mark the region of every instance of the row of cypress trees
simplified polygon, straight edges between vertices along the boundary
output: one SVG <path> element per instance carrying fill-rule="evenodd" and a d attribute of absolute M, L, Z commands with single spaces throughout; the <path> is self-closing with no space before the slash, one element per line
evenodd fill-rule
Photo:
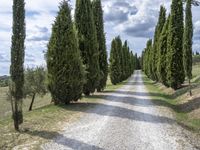
<path fill-rule="evenodd" d="M 118 37 L 114 38 L 111 45 L 110 60 L 110 76 L 112 84 L 114 84 L 114 85 L 121 82 L 125 80 L 134 72 L 135 68 L 135 59 L 132 51 L 129 49 L 127 41 L 124 42 L 124 44 L 122 44 L 122 41 L 119 35 Z"/>
<path fill-rule="evenodd" d="M 76 101 L 81 98 L 82 94 L 89 95 L 95 92 L 95 90 L 101 91 L 105 88 L 107 79 L 108 72 L 108 68 L 106 46 L 103 21 L 103 13 L 101 4 L 101 0 L 93 0 L 92 2 L 89 0 L 76 0 L 75 18 L 75 22 L 72 21 L 71 12 L 68 2 L 64 0 L 60 5 L 58 14 L 52 28 L 52 34 L 48 46 L 47 56 L 48 80 L 48 86 L 52 96 L 53 101 L 57 104 L 62 103 L 68 103 L 71 101 Z"/>
<path fill-rule="evenodd" d="M 160 8 L 160 13 L 157 25 L 155 31 L 154 40 L 148 40 L 146 47 L 142 54 L 143 62 L 143 70 L 148 77 L 155 81 L 160 82 L 169 87 L 176 89 L 180 88 L 184 82 L 186 77 L 190 80 L 192 77 L 192 42 L 193 32 L 192 17 L 191 6 L 192 2 L 191 0 L 187 0 L 186 8 L 185 21 L 185 28 L 184 23 L 183 4 L 182 0 L 172 0 L 171 8 L 171 12 L 167 18 L 166 15 L 166 10 L 162 5 Z"/>

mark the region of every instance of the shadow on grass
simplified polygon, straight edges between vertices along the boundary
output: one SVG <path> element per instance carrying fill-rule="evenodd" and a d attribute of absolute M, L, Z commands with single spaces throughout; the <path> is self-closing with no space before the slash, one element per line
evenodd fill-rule
<path fill-rule="evenodd" d="M 196 97 L 198 98 L 195 98 L 186 103 L 178 105 L 179 108 L 181 112 L 183 112 L 188 113 L 192 111 L 200 108 L 200 97 Z"/>
<path fill-rule="evenodd" d="M 51 140 L 54 138 L 55 138 L 54 141 L 55 143 L 74 149 L 81 149 L 79 148 L 83 149 L 90 150 L 96 149 L 94 150 L 103 150 L 103 149 L 97 146 L 88 144 L 78 140 L 66 137 L 63 135 L 57 132 L 43 131 L 38 131 L 36 130 L 32 131 L 28 129 L 25 129 L 25 131 L 23 133 L 33 136 L 36 136 L 44 139 Z"/>
<path fill-rule="evenodd" d="M 175 92 L 170 96 L 175 99 L 176 98 L 188 92 L 189 92 L 190 88 L 189 86 L 186 86 L 182 87 L 182 88 L 175 91 Z M 194 84 L 192 85 L 191 86 L 191 90 L 195 89 L 196 87 L 200 86 L 199 84 Z"/>

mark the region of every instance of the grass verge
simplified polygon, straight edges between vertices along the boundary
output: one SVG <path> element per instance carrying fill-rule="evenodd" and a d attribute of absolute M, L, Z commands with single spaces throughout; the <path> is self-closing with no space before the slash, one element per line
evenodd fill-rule
<path fill-rule="evenodd" d="M 148 90 L 153 102 L 158 105 L 170 108 L 174 113 L 178 124 L 179 124 L 184 127 L 197 133 L 200 134 L 200 98 L 198 94 L 199 94 L 200 86 L 197 86 L 197 85 L 193 87 L 193 97 L 189 97 L 187 90 L 183 89 L 177 90 L 179 91 L 174 91 L 171 89 L 167 88 L 160 84 L 156 83 L 155 83 L 149 79 L 145 76 L 143 76 L 144 83 Z"/>

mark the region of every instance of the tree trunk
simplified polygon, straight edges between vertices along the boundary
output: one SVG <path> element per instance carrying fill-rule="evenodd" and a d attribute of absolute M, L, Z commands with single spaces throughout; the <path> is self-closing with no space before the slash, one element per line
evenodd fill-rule
<path fill-rule="evenodd" d="M 35 95 L 36 95 L 34 92 L 32 99 L 29 109 L 29 111 L 32 111 L 33 104 L 35 99 Z"/>
<path fill-rule="evenodd" d="M 14 102 L 14 106 L 15 104 L 14 108 L 13 117 L 15 130 L 18 131 L 19 131 L 19 123 L 18 110 L 18 100 L 15 99 Z"/>
<path fill-rule="evenodd" d="M 189 90 L 190 96 L 192 96 L 192 92 L 190 78 L 189 80 L 189 84 L 190 92 Z"/>
<path fill-rule="evenodd" d="M 97 92 L 101 92 L 103 91 L 99 88 L 98 87 Z"/>

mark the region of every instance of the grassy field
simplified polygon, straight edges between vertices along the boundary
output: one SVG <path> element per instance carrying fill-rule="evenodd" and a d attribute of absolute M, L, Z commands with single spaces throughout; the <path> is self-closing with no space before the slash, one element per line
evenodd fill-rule
<path fill-rule="evenodd" d="M 199 94 L 200 88 L 200 84 L 196 82 L 197 83 L 193 83 L 192 90 L 193 94 L 192 98 L 191 95 L 190 97 L 188 91 L 188 87 L 175 91 L 169 88 L 167 88 L 162 85 L 158 83 L 155 83 L 149 79 L 145 76 L 144 78 L 144 82 L 152 98 L 154 103 L 165 107 L 169 107 L 174 113 L 179 124 L 186 128 L 194 131 L 200 134 L 200 92 Z M 195 79 L 199 74 L 200 76 L 200 66 L 196 64 L 193 68 L 193 73 Z"/>
<path fill-rule="evenodd" d="M 193 75 L 193 81 L 196 82 L 200 82 L 200 63 L 195 65 L 194 64 L 192 73 Z"/>
<path fill-rule="evenodd" d="M 11 106 L 10 101 L 7 100 L 7 97 L 8 87 L 0 87 L 0 120 L 4 119 L 6 117 L 11 115 Z M 33 110 L 34 109 L 41 107 L 42 107 L 51 103 L 51 101 L 50 94 L 48 94 L 43 97 L 36 96 L 35 102 L 33 106 Z M 23 100 L 23 111 L 26 112 L 27 112 L 31 102 L 31 98 L 27 98 Z"/>
<path fill-rule="evenodd" d="M 62 129 L 63 125 L 69 122 L 74 121 L 80 118 L 80 114 L 86 110 L 90 108 L 95 106 L 100 100 L 97 98 L 84 97 L 81 101 L 67 105 L 63 105 L 57 106 L 50 104 L 51 97 L 48 95 L 42 98 L 38 97 L 34 105 L 34 110 L 31 112 L 26 111 L 30 103 L 30 99 L 24 100 L 24 122 L 21 126 L 21 130 L 20 133 L 14 131 L 13 127 L 13 123 L 9 112 L 7 115 L 3 115 L 10 110 L 10 103 L 5 100 L 6 94 L 7 89 L 1 88 L 0 108 L 3 103 L 5 108 L 1 109 L 0 132 L 0 138 L 1 136 L 0 145 L 0 149 L 10 149 L 14 147 L 17 149 L 22 149 L 27 146 L 30 149 L 39 149 L 38 146 L 43 143 L 50 139 L 60 134 L 58 132 Z M 115 86 L 114 87 L 111 83 L 109 79 L 106 90 L 110 91 L 115 90 L 119 88 L 126 83 L 126 81 Z M 90 104 L 94 104 L 91 106 Z"/>

